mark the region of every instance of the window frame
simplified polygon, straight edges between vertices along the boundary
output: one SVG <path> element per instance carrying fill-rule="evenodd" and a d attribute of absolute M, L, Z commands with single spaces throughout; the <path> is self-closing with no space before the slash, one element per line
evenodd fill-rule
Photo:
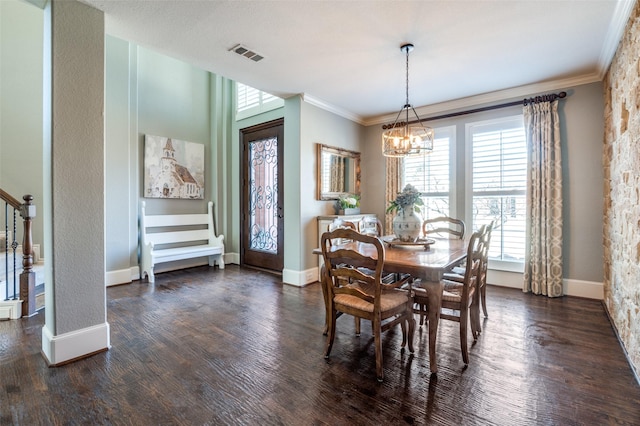
<path fill-rule="evenodd" d="M 524 130 L 524 119 L 523 114 L 517 114 L 485 120 L 481 120 L 465 123 L 465 159 L 464 163 L 465 173 L 465 192 L 464 196 L 465 200 L 465 223 L 469 224 L 468 230 L 474 230 L 473 217 L 473 200 L 474 196 L 473 179 L 473 137 L 472 133 L 473 129 L 482 126 L 488 127 L 493 126 L 497 129 L 502 130 L 508 128 L 509 123 L 518 123 Z M 522 273 L 524 270 L 524 260 L 510 260 L 489 258 L 489 269 L 511 272 L 518 272 Z M 524 195 L 526 203 L 527 191 L 527 187 L 522 191 L 518 190 L 490 191 L 483 192 L 483 196 L 492 194 L 505 196 L 512 195 Z M 525 145 L 526 143 L 526 133 L 525 135 Z"/>

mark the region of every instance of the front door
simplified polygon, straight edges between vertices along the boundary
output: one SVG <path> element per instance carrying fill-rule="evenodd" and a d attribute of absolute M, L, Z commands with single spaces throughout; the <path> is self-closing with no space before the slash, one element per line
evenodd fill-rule
<path fill-rule="evenodd" d="M 284 126 L 283 118 L 278 120 L 241 130 L 242 187 L 241 198 L 242 217 L 241 222 L 241 265 L 261 268 L 281 273 L 284 266 L 283 233 L 284 228 L 282 162 Z"/>

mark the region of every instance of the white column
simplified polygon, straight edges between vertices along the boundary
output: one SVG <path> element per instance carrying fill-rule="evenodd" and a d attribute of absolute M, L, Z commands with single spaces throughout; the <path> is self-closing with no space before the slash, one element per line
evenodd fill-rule
<path fill-rule="evenodd" d="M 52 366 L 108 349 L 110 345 L 109 325 L 106 320 L 104 183 L 104 16 L 102 12 L 76 1 L 53 0 L 45 8 L 45 50 L 50 52 L 49 61 L 45 52 L 45 124 L 45 194 L 45 238 L 46 252 L 53 254 L 47 258 L 46 318 L 43 330 L 42 352 Z"/>

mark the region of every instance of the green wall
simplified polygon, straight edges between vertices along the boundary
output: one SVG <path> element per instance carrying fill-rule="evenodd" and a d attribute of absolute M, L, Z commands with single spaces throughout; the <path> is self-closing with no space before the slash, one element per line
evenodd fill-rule
<path fill-rule="evenodd" d="M 218 208 L 226 204 L 221 198 L 228 194 L 218 189 L 226 180 L 226 176 L 220 174 L 221 163 L 226 163 L 225 156 L 228 132 L 222 131 L 224 121 L 213 117 L 214 113 L 224 117 L 219 110 L 229 108 L 229 83 L 218 79 L 212 74 L 183 62 L 117 38 L 106 36 L 106 120 L 105 124 L 107 176 L 105 187 L 107 202 L 107 249 L 106 260 L 109 284 L 125 282 L 136 278 L 138 259 L 138 233 L 137 224 L 140 200 L 145 200 L 148 214 L 206 212 L 206 203 L 212 199 Z M 169 137 L 205 145 L 205 200 L 170 200 L 142 198 L 144 163 L 144 138 L 146 134 Z M 219 222 L 227 223 L 224 209 L 217 212 L 218 232 L 225 234 L 226 230 Z"/>
<path fill-rule="evenodd" d="M 43 257 L 43 222 L 42 218 L 43 186 L 42 126 L 43 122 L 43 11 L 33 5 L 17 0 L 1 0 L 0 5 L 0 187 L 21 201 L 24 194 L 33 194 L 36 207 L 36 217 L 33 223 L 33 243 L 40 245 Z M 17 238 L 20 243 L 22 238 L 22 222 L 19 220 Z M 4 230 L 4 207 L 0 212 L 1 223 Z"/>

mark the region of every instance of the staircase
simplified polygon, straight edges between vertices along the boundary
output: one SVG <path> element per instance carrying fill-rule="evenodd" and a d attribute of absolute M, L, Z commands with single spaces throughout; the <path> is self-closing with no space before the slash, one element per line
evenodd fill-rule
<path fill-rule="evenodd" d="M 40 268 L 40 281 L 34 268 L 34 258 L 31 227 L 33 217 L 35 217 L 35 207 L 32 203 L 33 199 L 31 195 L 23 196 L 24 203 L 20 203 L 17 199 L 0 188 L 0 198 L 3 202 L 4 208 L 0 215 L 4 220 L 4 226 L 0 230 L 2 248 L 0 253 L 3 261 L 0 266 L 0 319 L 17 319 L 23 316 L 31 316 L 37 313 L 36 302 L 36 281 L 43 282 L 42 274 L 43 268 Z M 23 226 L 22 244 L 18 244 L 16 236 L 18 227 L 18 215 L 21 219 Z"/>

